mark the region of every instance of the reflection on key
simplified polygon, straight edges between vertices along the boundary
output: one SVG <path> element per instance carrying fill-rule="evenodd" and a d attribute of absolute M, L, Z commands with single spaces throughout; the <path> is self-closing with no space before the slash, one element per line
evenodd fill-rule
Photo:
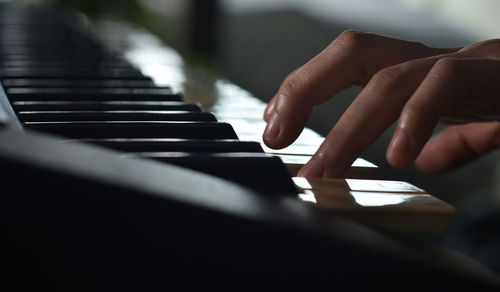
<path fill-rule="evenodd" d="M 378 171 L 378 167 L 375 165 L 361 158 L 357 158 L 353 163 L 350 168 L 344 176 L 344 177 L 349 178 L 361 178 L 365 179 L 372 178 L 376 178 Z M 278 157 L 280 157 L 287 167 L 291 176 L 296 176 L 300 169 L 310 160 L 311 156 L 303 155 L 287 155 L 279 154 Z"/>
<path fill-rule="evenodd" d="M 425 193 L 425 191 L 409 183 L 401 181 L 376 180 L 346 179 L 346 181 L 352 191 L 362 191 L 385 192 L 397 192 L 420 193 Z"/>
<path fill-rule="evenodd" d="M 36 101 L 30 100 L 28 101 L 14 101 L 12 104 L 14 109 L 18 111 L 30 111 L 53 110 L 65 111 L 76 110 L 148 110 L 179 111 L 202 112 L 201 107 L 197 104 L 173 101 L 159 101 L 145 100 L 139 101 L 115 100 L 111 101 L 99 100 L 75 101 L 76 100 L 58 100 Z"/>
<path fill-rule="evenodd" d="M 356 203 L 362 206 L 367 207 L 387 206 L 394 205 L 411 204 L 416 203 L 420 203 L 424 205 L 428 204 L 430 205 L 436 202 L 427 194 L 400 193 L 396 194 L 392 193 L 368 192 L 355 192 L 353 191 L 349 193 L 354 199 Z"/>
<path fill-rule="evenodd" d="M 347 179 L 308 179 L 301 177 L 294 177 L 293 181 L 299 190 L 298 198 L 325 212 L 338 215 L 342 214 L 380 227 L 399 230 L 426 232 L 441 232 L 446 231 L 450 224 L 454 213 L 454 208 L 445 202 L 406 182 L 394 181 Z"/>

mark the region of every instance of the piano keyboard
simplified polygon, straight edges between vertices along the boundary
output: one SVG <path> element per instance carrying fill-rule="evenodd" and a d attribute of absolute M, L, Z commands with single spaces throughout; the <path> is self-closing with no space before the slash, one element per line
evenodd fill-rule
<path fill-rule="evenodd" d="M 345 179 L 306 179 L 294 175 L 316 150 L 323 138 L 307 128 L 293 145 L 281 150 L 267 149 L 260 138 L 263 126 L 261 115 L 265 105 L 247 92 L 225 80 L 216 80 L 207 88 L 199 87 L 200 79 L 183 64 L 181 58 L 148 33 L 127 26 L 126 33 L 118 31 L 115 24 L 81 27 L 54 10 L 33 9 L 0 3 L 0 169 L 3 173 L 1 213 L 8 254 L 1 260 L 7 264 L 7 281 L 22 289 L 47 287 L 65 290 L 87 290 L 102 287 L 110 290 L 154 288 L 230 288 L 232 292 L 237 285 L 284 288 L 307 290 L 332 286 L 359 290 L 373 287 L 400 288 L 410 282 L 414 288 L 447 287 L 452 283 L 461 288 L 499 287 L 498 280 L 486 270 L 457 255 L 411 237 L 405 237 L 405 232 L 439 233 L 447 230 L 454 208 L 410 183 L 375 179 L 377 166 L 358 158 Z M 98 29 L 107 46 L 87 32 Z M 135 44 L 125 50 L 124 39 Z"/>
<path fill-rule="evenodd" d="M 320 210 L 353 217 L 385 228 L 431 232 L 444 232 L 450 223 L 454 211 L 451 206 L 421 190 L 416 191 L 410 184 L 400 182 L 397 189 L 385 183 L 374 183 L 372 189 L 357 190 L 356 184 L 364 183 L 356 179 L 376 179 L 377 166 L 360 158 L 355 162 L 345 177 L 352 180 L 327 180 L 318 187 L 316 182 L 304 187 L 304 181 L 294 177 L 298 171 L 313 155 L 323 138 L 307 128 L 293 145 L 281 150 L 268 149 L 260 139 L 265 125 L 262 119 L 264 104 L 244 91 L 226 81 L 214 81 L 215 87 L 221 92 L 215 97 L 206 95 L 213 90 L 203 89 L 203 94 L 192 94 L 173 78 L 169 80 L 168 75 L 177 76 L 181 73 L 165 72 L 154 81 L 154 74 L 145 75 L 150 65 L 162 64 L 162 60 L 144 50 L 140 46 L 119 54 L 113 49 L 113 34 L 121 37 L 114 42 L 121 42 L 124 34 L 100 29 L 109 46 L 105 46 L 91 34 L 75 28 L 75 24 L 50 12 L 11 9 L 1 9 L 0 77 L 4 91 L 16 120 L 24 129 L 41 132 L 60 137 L 61 142 L 93 144 L 121 151 L 120 157 L 150 159 L 184 167 L 226 179 L 262 193 L 287 196 L 315 206 Z M 162 56 L 164 60 L 172 60 L 180 56 Z M 162 47 L 153 45 L 157 53 L 162 51 Z M 144 55 L 150 56 L 148 62 L 144 62 Z"/>

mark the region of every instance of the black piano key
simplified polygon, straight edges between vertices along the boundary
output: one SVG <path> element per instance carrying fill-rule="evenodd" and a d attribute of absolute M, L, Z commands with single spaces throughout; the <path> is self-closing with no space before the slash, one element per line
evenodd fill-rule
<path fill-rule="evenodd" d="M 98 93 L 107 94 L 125 94 L 148 95 L 153 95 L 157 94 L 161 95 L 166 94 L 171 94 L 172 90 L 168 87 L 158 87 L 146 88 L 131 88 L 127 87 L 123 88 L 115 87 L 107 88 L 109 87 L 92 87 L 88 88 L 80 87 L 75 88 L 73 87 L 25 87 L 7 88 L 6 92 L 11 95 L 47 95 L 70 94 L 78 93 L 83 94 L 94 94 Z"/>
<path fill-rule="evenodd" d="M 73 70 L 66 68 L 52 68 L 32 70 L 21 68 L 0 68 L 0 78 L 16 78 L 20 77 L 25 78 L 50 77 L 51 78 L 73 78 L 77 77 L 82 78 L 104 78 L 127 79 L 131 79 L 150 78 L 143 76 L 138 70 L 122 69 L 105 69 L 97 71 L 93 70 Z M 44 59 L 50 59 L 50 55 L 49 57 L 40 57 Z"/>
<path fill-rule="evenodd" d="M 213 114 L 206 112 L 194 112 L 172 111 L 156 111 L 123 110 L 119 111 L 21 111 L 16 114 L 22 122 L 39 122 L 80 121 L 186 121 L 209 122 L 216 122 L 217 120 Z"/>
<path fill-rule="evenodd" d="M 201 112 L 202 110 L 198 104 L 192 104 L 174 101 L 127 101 L 123 100 L 109 101 L 98 101 L 94 100 L 84 101 L 57 101 L 51 100 L 49 101 L 13 101 L 12 104 L 13 108 L 17 111 L 57 110 L 58 111 L 85 110 L 91 111 L 98 110 L 151 110 L 174 111 L 180 111 Z"/>
<path fill-rule="evenodd" d="M 55 45 L 47 44 L 44 46 L 28 46 L 31 44 L 23 45 L 10 45 L 4 44 L 0 46 L 0 56 L 5 55 L 15 54 L 30 55 L 51 56 L 58 57 L 64 56 L 68 56 L 73 53 L 73 48 L 69 47 L 64 47 Z"/>
<path fill-rule="evenodd" d="M 181 139 L 170 138 L 142 139 L 137 138 L 133 139 L 87 139 L 69 140 L 70 143 L 74 141 L 95 144 L 121 151 L 130 152 L 182 152 L 205 153 L 237 152 L 256 153 L 264 153 L 260 143 L 249 141 L 242 141 L 234 139 L 218 140 Z"/>
<path fill-rule="evenodd" d="M 16 113 L 26 129 L 41 131 L 65 137 L 74 141 L 91 143 L 126 152 L 130 155 L 159 160 L 179 165 L 225 178 L 263 192 L 282 193 L 297 193 L 286 168 L 279 158 L 264 155 L 261 145 L 256 142 L 241 142 L 230 124 L 216 122 L 212 114 L 203 112 L 199 105 L 184 103 L 182 96 L 173 94 L 171 88 L 155 86 L 151 78 L 145 76 L 124 59 L 117 57 L 86 37 L 75 33 L 70 29 L 61 28 L 50 21 L 39 26 L 30 20 L 19 23 L 3 25 L 3 40 L 0 44 L 0 78 Z M 21 31 L 28 32 L 24 37 L 19 37 Z M 11 17 L 10 21 L 18 22 L 18 17 Z M 54 36 L 46 31 L 54 31 Z M 0 23 L 6 22 L 4 17 Z"/>
<path fill-rule="evenodd" d="M 0 46 L 0 56 L 7 56 L 13 54 L 27 56 L 25 59 L 35 56 L 47 56 L 59 59 L 60 60 L 80 60 L 80 58 L 93 60 L 98 59 L 103 56 L 103 52 L 98 48 L 92 45 L 81 43 L 77 44 L 80 46 L 72 46 L 52 44 L 48 42 L 40 45 L 32 41 L 26 41 L 24 44 L 21 40 L 16 43 L 5 43 Z"/>
<path fill-rule="evenodd" d="M 5 88 L 20 87 L 60 87 L 91 88 L 95 87 L 97 88 L 101 87 L 122 88 L 158 88 L 158 87 L 152 80 L 144 79 L 137 80 L 103 79 L 69 79 L 29 78 L 7 78 L 2 81 L 2 83 Z M 160 87 L 160 88 L 169 89 L 169 87 Z"/>
<path fill-rule="evenodd" d="M 57 37 L 53 37 L 49 32 L 45 32 L 41 31 L 36 34 L 31 33 L 27 27 L 22 27 L 15 28 L 7 24 L 3 24 L 3 27 L 0 33 L 0 39 L 4 40 L 3 44 L 12 45 L 31 44 L 39 46 L 48 45 L 67 45 L 69 40 L 67 37 L 66 32 L 60 32 L 60 35 Z M 52 32 L 57 34 L 57 31 Z M 77 41 L 74 38 L 73 41 Z"/>
<path fill-rule="evenodd" d="M 236 139 L 238 138 L 234 130 L 230 124 L 224 123 L 178 122 L 133 122 L 111 121 L 109 122 L 30 122 L 24 123 L 25 127 L 31 129 L 71 138 L 174 138 L 197 139 Z"/>
<path fill-rule="evenodd" d="M 27 69 L 40 68 L 48 68 L 52 67 L 61 68 L 106 68 L 135 69 L 131 64 L 124 60 L 108 60 L 102 61 L 98 60 L 92 61 L 88 61 L 84 62 L 77 59 L 61 60 L 33 60 L 25 58 L 27 59 L 7 60 L 0 60 L 0 67 L 5 68 L 23 68 Z"/>
<path fill-rule="evenodd" d="M 139 100 L 143 99 L 165 101 L 182 101 L 183 99 L 180 95 L 171 93 L 173 92 L 168 88 L 144 88 L 140 89 L 132 88 L 8 88 L 6 91 L 8 98 L 13 101 L 18 100 L 28 100 L 32 99 L 37 100 L 59 100 L 63 99 L 70 100 Z"/>
<path fill-rule="evenodd" d="M 291 179 L 287 169 L 279 158 L 261 153 L 190 153 L 168 152 L 166 153 L 137 153 L 123 155 L 126 157 L 136 157 L 152 159 L 184 167 L 217 176 L 237 183 L 258 191 L 266 193 L 281 194 L 296 194 L 297 190 Z"/>
<path fill-rule="evenodd" d="M 139 88 L 130 88 L 126 87 L 124 88 L 114 87 L 110 88 L 106 87 L 94 87 L 88 88 L 76 87 L 78 88 L 70 87 L 39 87 L 41 88 L 33 87 L 17 87 L 15 88 L 7 88 L 6 91 L 9 96 L 21 96 L 19 97 L 28 96 L 26 97 L 35 96 L 50 96 L 80 94 L 86 94 L 90 95 L 95 94 L 118 95 L 135 95 L 139 96 L 150 95 L 165 95 L 172 94 L 172 90 L 168 87 Z"/>
<path fill-rule="evenodd" d="M 10 61 L 15 59 L 23 62 L 15 62 L 8 65 L 13 68 L 22 68 L 26 67 L 35 68 L 63 68 L 75 64 L 84 67 L 88 67 L 97 64 L 105 64 L 114 65 L 109 68 L 134 68 L 132 64 L 123 58 L 115 57 L 109 55 L 100 48 L 77 41 L 71 46 L 63 44 L 51 44 L 51 40 L 24 40 L 11 38 L 6 40 L 5 37 L 0 45 L 0 57 Z M 54 63 L 46 63 L 46 57 L 57 62 Z M 64 42 L 64 40 L 58 40 L 57 42 Z M 42 58 L 36 59 L 37 55 Z M 17 56 L 12 59 L 11 56 Z"/>
<path fill-rule="evenodd" d="M 78 55 L 73 54 L 68 56 L 62 55 L 53 55 L 21 54 L 14 52 L 11 54 L 6 54 L 0 55 L 0 61 L 7 62 L 15 61 L 16 62 L 62 62 L 66 61 L 77 60 L 82 63 L 94 63 L 109 62 L 113 62 L 120 59 L 107 55 L 92 54 L 92 55 L 87 54 L 83 55 L 82 54 Z M 26 68 L 21 67 L 13 67 L 10 69 L 21 70 L 26 71 Z M 47 70 L 53 68 L 50 66 L 46 68 L 40 68 Z M 59 66 L 57 67 L 52 67 L 55 68 L 64 68 L 64 66 Z"/>

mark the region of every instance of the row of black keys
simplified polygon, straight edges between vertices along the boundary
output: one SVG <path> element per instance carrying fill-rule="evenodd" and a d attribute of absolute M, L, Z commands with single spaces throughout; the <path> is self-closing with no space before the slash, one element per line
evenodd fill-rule
<path fill-rule="evenodd" d="M 32 25 L 37 22 L 33 17 L 28 21 L 12 17 L 1 20 L 0 33 L 0 76 L 3 87 L 19 120 L 25 128 L 52 134 L 63 137 L 62 141 L 71 142 L 77 141 L 95 144 L 121 151 L 121 156 L 147 158 L 168 162 L 228 179 L 264 193 L 295 193 L 296 189 L 285 167 L 279 158 L 266 155 L 259 143 L 240 141 L 231 125 L 218 122 L 215 116 L 202 110 L 198 105 L 184 102 L 182 96 L 173 93 L 169 87 L 159 87 L 150 79 L 123 59 L 116 57 L 84 35 L 67 27 L 58 27 L 60 37 L 45 30 L 55 28 L 51 23 L 40 26 Z M 21 38 L 18 31 L 28 31 Z"/>

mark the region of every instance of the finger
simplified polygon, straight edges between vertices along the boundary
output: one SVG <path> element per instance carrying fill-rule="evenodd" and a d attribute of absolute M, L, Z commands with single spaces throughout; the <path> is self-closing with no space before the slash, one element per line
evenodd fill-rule
<path fill-rule="evenodd" d="M 415 161 L 417 168 L 426 173 L 438 173 L 450 170 L 458 167 L 469 162 L 486 153 L 500 146 L 500 123 L 496 121 L 492 122 L 474 123 L 451 127 L 428 141 L 420 154 Z"/>
<path fill-rule="evenodd" d="M 490 76 L 498 75 L 500 63 L 496 61 L 471 58 L 448 58 L 441 59 L 435 64 L 407 103 L 402 111 L 395 133 L 387 151 L 387 161 L 395 167 L 402 167 L 408 165 L 417 157 L 424 145 L 431 135 L 439 119 L 444 116 L 452 116 L 456 113 L 463 117 L 463 113 L 467 112 L 471 119 L 477 120 L 480 116 L 490 114 L 494 112 L 499 113 L 500 105 L 496 97 L 500 94 L 500 90 L 488 82 Z M 492 107 L 497 109 L 491 112 Z"/>
<path fill-rule="evenodd" d="M 270 119 L 272 114 L 274 111 L 274 105 L 276 101 L 276 97 L 272 98 L 266 107 L 264 112 L 264 116 L 263 117 L 266 122 L 269 122 Z"/>
<path fill-rule="evenodd" d="M 271 148 L 281 148 L 287 146 L 296 139 L 302 130 L 309 116 L 313 106 L 324 102 L 337 92 L 354 84 L 366 84 L 376 72 L 385 67 L 412 59 L 439 54 L 452 51 L 457 49 L 433 49 L 420 44 L 369 34 L 352 31 L 348 31 L 343 33 L 323 51 L 303 66 L 296 70 L 286 78 L 272 102 L 266 110 L 265 118 L 268 124 L 263 136 L 263 141 Z"/>
<path fill-rule="evenodd" d="M 370 81 L 339 120 L 311 160 L 301 170 L 298 175 L 309 177 L 341 177 L 364 149 L 370 145 L 397 119 L 406 102 L 438 59 L 438 56 L 411 61 L 386 68 L 376 73 Z"/>
<path fill-rule="evenodd" d="M 500 58 L 500 39 L 492 39 L 483 41 L 464 47 L 458 51 L 462 54 L 467 55 L 471 57 L 480 57 L 499 60 Z"/>

